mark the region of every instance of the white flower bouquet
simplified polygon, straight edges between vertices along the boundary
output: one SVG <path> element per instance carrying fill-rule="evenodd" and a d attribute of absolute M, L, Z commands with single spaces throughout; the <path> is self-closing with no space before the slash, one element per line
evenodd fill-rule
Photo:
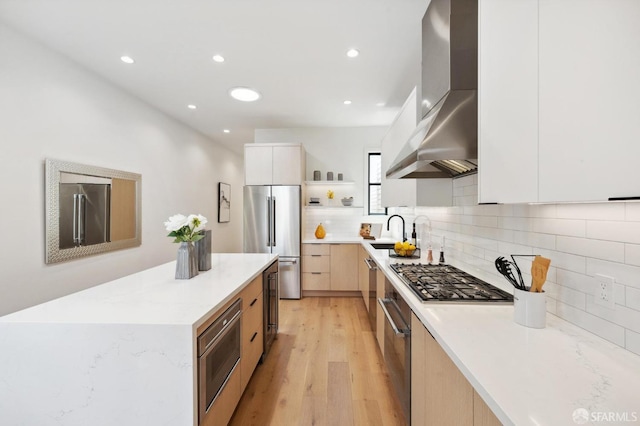
<path fill-rule="evenodd" d="M 170 232 L 168 236 L 174 238 L 174 243 L 185 242 L 195 242 L 205 237 L 198 232 L 202 230 L 208 221 L 204 216 L 191 214 L 188 217 L 181 214 L 173 215 L 164 223 L 166 230 Z"/>

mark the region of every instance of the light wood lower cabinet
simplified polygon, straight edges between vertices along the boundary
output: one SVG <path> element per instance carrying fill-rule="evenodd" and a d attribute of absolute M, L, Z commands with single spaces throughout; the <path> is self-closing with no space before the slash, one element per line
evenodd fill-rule
<path fill-rule="evenodd" d="M 262 276 L 259 276 L 248 286 L 242 291 L 241 296 L 243 300 L 243 307 L 241 337 L 242 344 L 241 349 L 241 390 L 244 391 L 263 352 L 263 287 Z"/>
<path fill-rule="evenodd" d="M 412 313 L 411 324 L 411 365 L 412 373 L 411 396 L 411 425 L 415 426 L 438 425 L 436 426 L 457 425 L 492 426 L 501 424 L 449 357 L 416 316 Z"/>
<path fill-rule="evenodd" d="M 357 264 L 358 260 L 358 252 L 359 244 L 330 244 L 331 286 L 331 290 L 336 291 L 359 291 L 358 270 Z"/>
<path fill-rule="evenodd" d="M 360 290 L 359 283 L 358 259 L 360 244 L 344 244 L 309 243 L 303 244 L 302 253 L 302 289 L 308 291 L 356 291 Z"/>
<path fill-rule="evenodd" d="M 327 244 L 316 244 L 308 243 L 302 245 L 302 289 L 309 291 L 327 291 L 331 289 L 331 279 L 330 270 L 331 266 L 330 257 L 330 246 Z"/>

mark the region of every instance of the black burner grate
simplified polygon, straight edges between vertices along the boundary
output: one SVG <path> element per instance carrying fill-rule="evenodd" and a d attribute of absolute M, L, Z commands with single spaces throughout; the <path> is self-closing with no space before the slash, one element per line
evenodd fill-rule
<path fill-rule="evenodd" d="M 422 301 L 471 302 L 512 302 L 514 296 L 490 284 L 452 266 L 448 265 L 404 264 L 390 264 L 391 267 Z"/>

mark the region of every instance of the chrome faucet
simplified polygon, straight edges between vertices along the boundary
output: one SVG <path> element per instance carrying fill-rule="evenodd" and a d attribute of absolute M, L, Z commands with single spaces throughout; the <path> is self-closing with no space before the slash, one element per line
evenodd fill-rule
<path fill-rule="evenodd" d="M 403 242 L 407 240 L 406 236 L 405 227 L 405 221 L 403 217 L 397 214 L 393 214 L 395 215 L 390 216 L 387 223 L 387 231 L 391 230 L 390 229 L 390 222 L 392 218 L 397 217 L 401 219 L 402 221 L 402 236 Z"/>

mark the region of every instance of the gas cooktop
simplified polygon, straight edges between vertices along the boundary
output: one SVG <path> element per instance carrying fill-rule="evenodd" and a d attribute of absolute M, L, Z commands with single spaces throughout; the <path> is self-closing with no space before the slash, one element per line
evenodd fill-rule
<path fill-rule="evenodd" d="M 478 302 L 505 303 L 513 303 L 512 295 L 500 289 L 450 265 L 404 264 L 391 264 L 390 266 L 394 271 L 423 302 L 461 302 L 474 303 Z"/>

